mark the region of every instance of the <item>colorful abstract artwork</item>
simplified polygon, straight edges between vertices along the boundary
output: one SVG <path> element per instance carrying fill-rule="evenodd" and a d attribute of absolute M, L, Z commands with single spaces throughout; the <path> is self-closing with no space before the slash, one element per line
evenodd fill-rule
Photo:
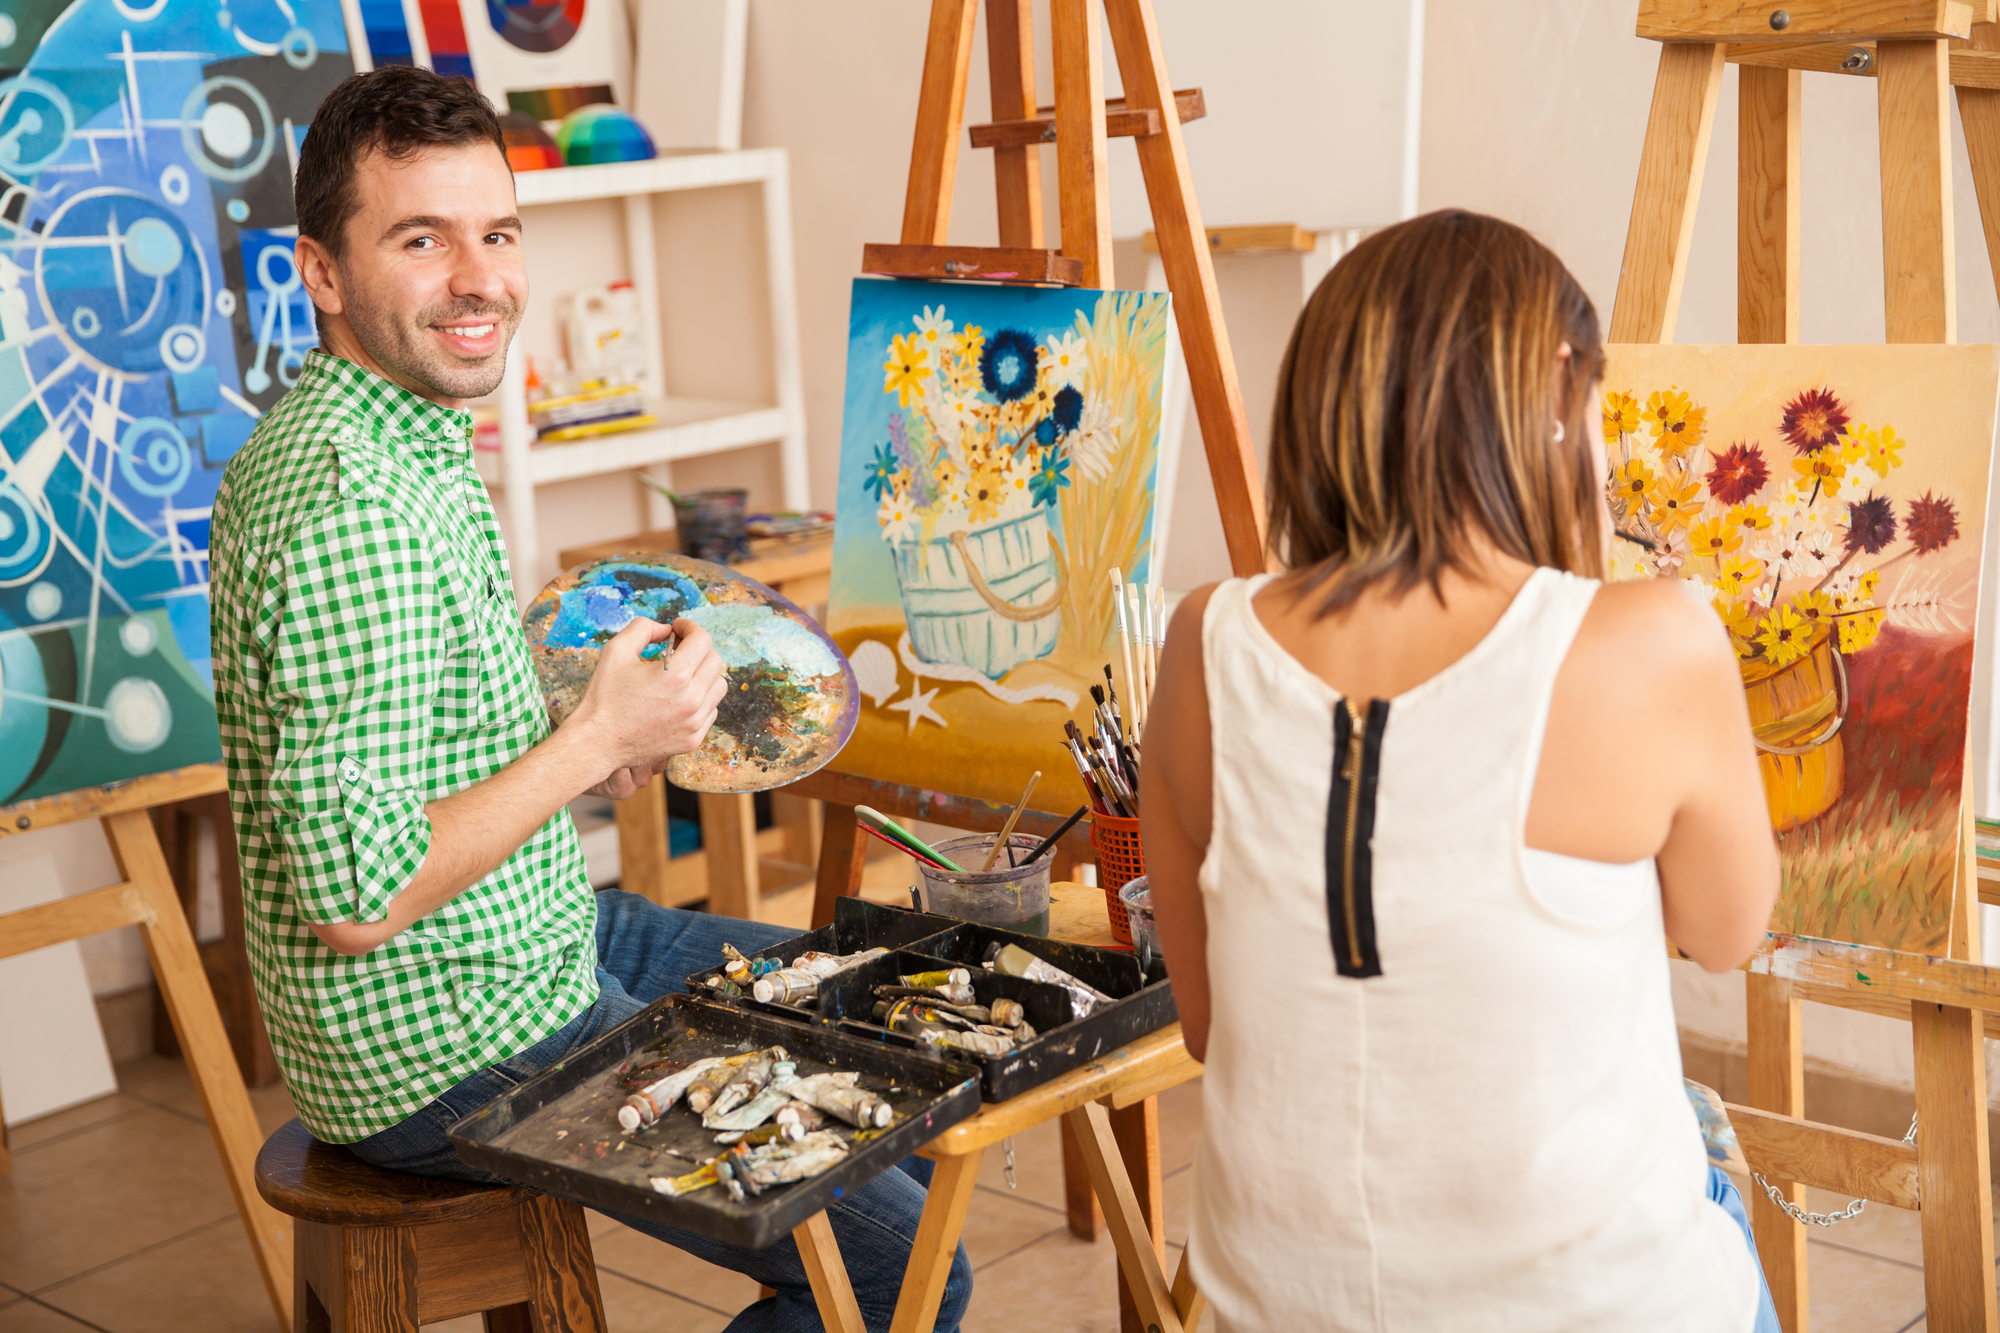
<path fill-rule="evenodd" d="M 1172 333 L 1169 297 L 1162 293 L 1038 289 L 861 279 L 853 288 L 829 626 L 853 664 L 865 698 L 853 740 L 837 760 L 841 770 L 990 800 L 1015 800 L 1032 770 L 1044 771 L 1034 804 L 1063 811 L 1086 802 L 1081 783 L 1060 745 L 1065 719 L 1086 719 L 1117 642 L 1111 570 L 1143 583 L 1150 571 L 1165 342 Z"/>
<path fill-rule="evenodd" d="M 1726 627 L 1740 669 L 1784 878 L 1773 930 L 1942 955 L 1947 949 L 1957 860 L 1973 658 L 2000 359 L 1995 347 L 1619 346 L 1611 349 L 1602 405 L 1611 508 L 1621 535 L 1613 543 L 1613 578 L 1676 577 L 1696 585 Z"/>
<path fill-rule="evenodd" d="M 294 377 L 317 337 L 293 259 L 292 167 L 312 113 L 329 89 L 352 71 L 341 5 L 333 0 L 9 0 L 0 27 L 0 803 L 45 795 L 219 758 L 208 634 L 208 518 L 222 468 Z"/>
<path fill-rule="evenodd" d="M 541 592 L 523 614 L 524 627 L 550 714 L 559 725 L 581 702 L 605 644 L 640 615 L 664 623 L 686 618 L 706 629 L 725 666 L 728 688 L 708 735 L 698 750 L 673 757 L 666 775 L 683 790 L 717 793 L 760 791 L 797 780 L 819 769 L 839 751 L 853 730 L 859 694 L 852 670 L 822 628 L 781 594 L 722 566 L 683 556 L 649 553 L 588 563 L 565 572 Z"/>

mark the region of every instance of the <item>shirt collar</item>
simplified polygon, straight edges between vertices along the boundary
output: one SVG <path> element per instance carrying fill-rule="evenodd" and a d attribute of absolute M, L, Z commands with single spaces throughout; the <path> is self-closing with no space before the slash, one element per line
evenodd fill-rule
<path fill-rule="evenodd" d="M 378 424 L 377 438 L 396 436 L 404 440 L 452 452 L 470 453 L 473 418 L 467 410 L 443 407 L 351 362 L 317 348 L 307 354 L 298 385 L 308 391 L 353 400 L 359 415 Z"/>

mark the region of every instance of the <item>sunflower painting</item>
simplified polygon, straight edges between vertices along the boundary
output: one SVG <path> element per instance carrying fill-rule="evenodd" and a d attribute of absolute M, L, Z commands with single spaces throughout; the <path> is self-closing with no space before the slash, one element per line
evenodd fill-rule
<path fill-rule="evenodd" d="M 1601 399 L 1608 504 L 1614 521 L 1611 578 L 1676 577 L 1692 584 L 1717 612 L 1737 657 L 1785 878 L 1773 930 L 1937 954 L 1946 953 L 1958 850 L 1996 397 L 2000 389 L 2000 355 L 1994 347 L 1613 346 Z"/>
<path fill-rule="evenodd" d="M 864 696 L 859 724 L 835 764 L 844 771 L 987 799 L 1013 801 L 1031 771 L 1043 770 L 1036 806 L 1064 810 L 1086 802 L 1079 780 L 1059 748 L 1066 718 L 1088 723 L 1091 684 L 1101 685 L 1118 641 L 1110 571 L 1143 583 L 1149 578 L 1166 341 L 1172 330 L 1168 295 L 860 279 L 854 283 L 828 628 L 853 662 Z"/>

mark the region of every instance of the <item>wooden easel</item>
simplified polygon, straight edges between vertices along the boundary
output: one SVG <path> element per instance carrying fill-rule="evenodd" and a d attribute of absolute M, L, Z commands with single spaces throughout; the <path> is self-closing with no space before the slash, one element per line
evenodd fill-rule
<path fill-rule="evenodd" d="M 1882 5 L 1866 0 L 1790 0 L 1757 6 L 1732 0 L 1640 0 L 1638 35 L 1663 44 L 1609 340 L 1623 343 L 1671 342 L 1724 63 L 1739 64 L 1739 342 L 1797 341 L 1802 70 L 1837 72 L 1878 78 L 1887 340 L 1906 343 L 1956 340 L 1948 90 L 1955 84 L 1990 253 L 2000 274 L 2000 41 L 1993 0 Z M 1882 949 L 1774 937 L 1748 966 L 1749 1108 L 1730 1108 L 1746 1157 L 1797 1204 L 1809 1183 L 1920 1211 L 1929 1330 L 2000 1330 L 1995 1297 L 1984 1044 L 2000 1012 L 2000 969 L 1979 968 L 1974 855 L 1968 783 L 1948 963 Z M 1919 1129 L 1916 1146 L 1805 1121 L 1801 1001 L 1807 1000 L 1912 1020 Z M 1751 1200 L 1753 1230 L 1786 1333 L 1807 1329 L 1805 1229 L 1759 1193 Z"/>
<path fill-rule="evenodd" d="M 1177 93 L 1171 85 L 1150 0 L 1102 0 L 1102 20 L 1096 0 L 1052 0 L 1054 105 L 1041 106 L 1035 86 L 1032 0 L 988 0 L 986 26 L 994 121 L 971 127 L 971 144 L 994 152 L 999 248 L 950 245 L 949 223 L 978 0 L 933 0 L 900 241 L 864 247 L 862 271 L 900 277 L 992 280 L 1099 288 L 1113 287 L 1107 144 L 1112 135 L 1135 139 L 1232 567 L 1239 576 L 1265 569 L 1264 520 L 1254 452 L 1217 294 L 1208 243 L 1184 150 L 1180 122 L 1206 114 L 1200 90 Z M 830 922 L 835 898 L 858 893 L 866 847 L 855 825 L 854 804 L 976 831 L 998 831 L 1007 811 L 991 802 L 824 770 L 784 790 L 826 802 L 813 917 L 815 925 Z M 1147 1098 L 1109 1116 L 1156 1250 L 1164 1255 L 1156 1100 Z M 1099 1217 L 1067 1127 L 1065 1160 L 1072 1231 L 1094 1238 Z M 1049 249 L 1044 236 L 1039 144 L 1056 144 L 1061 247 Z M 1126 96 L 1111 103 L 1104 98 L 1101 32 L 1108 25 Z M 1028 811 L 1019 830 L 1046 837 L 1062 816 Z M 1093 858 L 1081 829 L 1064 838 L 1060 858 Z M 1143 1329 L 1130 1293 L 1121 1281 L 1121 1312 L 1127 1330 Z"/>
<path fill-rule="evenodd" d="M 291 1223 L 258 1195 L 253 1165 L 264 1140 L 147 808 L 225 791 L 225 775 L 221 764 L 208 764 L 0 808 L 0 837 L 92 818 L 100 820 L 124 880 L 90 892 L 0 916 L 0 959 L 128 925 L 140 926 L 159 990 L 170 1015 L 281 1330 L 291 1330 L 293 1290 Z M 0 1176 L 12 1169 L 0 1128 Z"/>

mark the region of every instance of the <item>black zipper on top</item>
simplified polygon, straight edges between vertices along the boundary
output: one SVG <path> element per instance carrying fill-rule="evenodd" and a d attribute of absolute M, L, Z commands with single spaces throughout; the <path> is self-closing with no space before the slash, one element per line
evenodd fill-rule
<path fill-rule="evenodd" d="M 1372 840 L 1375 818 L 1381 747 L 1389 710 L 1387 700 L 1371 700 L 1364 709 L 1351 698 L 1334 709 L 1334 758 L 1325 847 L 1328 918 L 1337 969 L 1341 975 L 1362 978 L 1382 975 L 1372 905 Z"/>

